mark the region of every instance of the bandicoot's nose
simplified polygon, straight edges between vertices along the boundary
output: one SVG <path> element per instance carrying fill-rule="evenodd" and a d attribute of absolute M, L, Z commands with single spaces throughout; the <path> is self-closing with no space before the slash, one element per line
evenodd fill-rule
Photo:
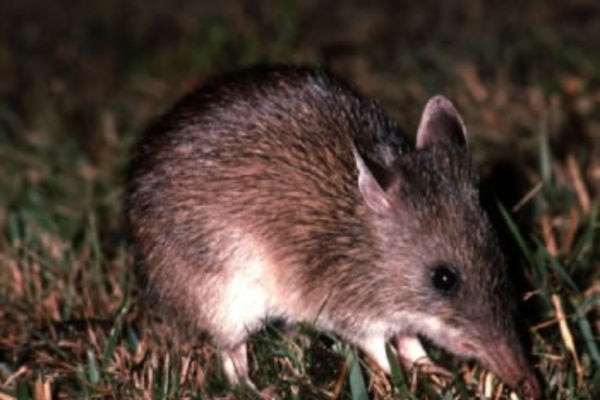
<path fill-rule="evenodd" d="M 524 378 L 520 381 L 516 387 L 517 392 L 521 398 L 535 400 L 541 400 L 543 397 L 543 393 L 539 382 L 535 375 L 531 374 L 529 376 Z"/>
<path fill-rule="evenodd" d="M 520 344 L 509 345 L 501 343 L 492 345 L 488 347 L 489 353 L 484 356 L 485 360 L 482 360 L 502 380 L 515 390 L 520 397 L 527 400 L 541 400 L 543 396 L 542 388 L 532 368 L 529 364 L 524 355 Z"/>

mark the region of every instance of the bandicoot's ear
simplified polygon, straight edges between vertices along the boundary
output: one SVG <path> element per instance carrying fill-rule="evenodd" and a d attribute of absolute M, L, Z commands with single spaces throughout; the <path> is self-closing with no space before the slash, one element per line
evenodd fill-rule
<path fill-rule="evenodd" d="M 387 166 L 383 166 L 366 160 L 353 145 L 352 148 L 358 172 L 358 184 L 359 190 L 369 208 L 378 214 L 384 214 L 390 211 L 392 204 L 392 191 L 398 187 L 400 179 L 398 175 L 391 172 Z"/>
<path fill-rule="evenodd" d="M 467 135 L 464 123 L 460 115 L 450 101 L 443 96 L 438 95 L 431 98 L 427 103 L 422 114 L 416 138 L 416 149 L 423 149 L 437 143 L 454 143 L 462 146 L 466 146 L 467 140 Z"/>

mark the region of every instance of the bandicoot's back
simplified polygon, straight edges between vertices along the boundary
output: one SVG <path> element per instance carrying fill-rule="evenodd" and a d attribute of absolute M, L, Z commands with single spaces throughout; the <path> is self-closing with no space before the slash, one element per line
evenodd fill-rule
<path fill-rule="evenodd" d="M 487 219 L 478 204 L 475 177 L 466 149 L 466 134 L 462 120 L 450 102 L 440 96 L 430 100 L 424 112 L 414 148 L 375 102 L 365 98 L 328 73 L 310 68 L 278 67 L 250 70 L 223 78 L 183 99 L 148 132 L 134 158 L 129 179 L 127 210 L 140 273 L 160 308 L 174 317 L 175 325 L 208 332 L 223 351 L 224 367 L 231 380 L 247 379 L 245 339 L 269 318 L 315 322 L 318 327 L 331 330 L 360 346 L 385 369 L 390 368 L 385 353 L 385 341 L 395 336 L 400 359 L 409 367 L 425 355 L 415 335 L 422 334 L 454 353 L 479 359 L 527 397 L 539 398 L 541 391 L 517 339 L 512 320 L 514 299 L 510 297 L 504 262 Z"/>

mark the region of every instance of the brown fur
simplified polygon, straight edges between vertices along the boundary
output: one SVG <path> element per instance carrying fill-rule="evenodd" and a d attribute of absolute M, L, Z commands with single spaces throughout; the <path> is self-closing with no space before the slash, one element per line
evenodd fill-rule
<path fill-rule="evenodd" d="M 463 122 L 450 104 L 448 110 L 423 119 L 417 150 L 375 101 L 363 97 L 345 83 L 321 70 L 298 67 L 255 68 L 225 77 L 184 98 L 149 130 L 132 161 L 126 206 L 140 274 L 163 312 L 174 315 L 177 324 L 208 332 L 221 348 L 236 348 L 261 324 L 251 325 L 244 331 L 223 325 L 219 312 L 225 287 L 245 268 L 244 259 L 267 267 L 259 283 L 270 294 L 264 318 L 282 318 L 291 322 L 308 320 L 358 343 L 370 334 L 372 326 L 382 326 L 387 339 L 400 332 L 424 335 L 457 354 L 480 359 L 516 387 L 522 378 L 534 382 L 513 326 L 514 297 L 509 288 L 505 263 L 487 219 L 479 205 L 476 177 L 466 150 Z M 431 284 L 432 268 L 441 261 L 456 267 L 461 286 L 455 295 L 441 295 Z M 461 346 L 441 331 L 421 324 L 419 316 L 432 316 L 450 331 L 461 333 Z M 501 344 L 510 350 L 509 367 L 498 367 L 486 347 Z M 362 159 L 367 170 L 364 188 L 359 186 L 358 158 Z"/>

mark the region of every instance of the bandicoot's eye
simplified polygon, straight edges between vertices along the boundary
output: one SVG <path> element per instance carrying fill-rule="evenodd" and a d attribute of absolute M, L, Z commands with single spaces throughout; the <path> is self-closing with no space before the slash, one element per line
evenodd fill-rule
<path fill-rule="evenodd" d="M 445 295 L 450 295 L 455 294 L 459 287 L 459 279 L 457 274 L 454 268 L 447 264 L 442 263 L 433 267 L 431 274 L 431 281 L 434 287 L 439 291 Z"/>

